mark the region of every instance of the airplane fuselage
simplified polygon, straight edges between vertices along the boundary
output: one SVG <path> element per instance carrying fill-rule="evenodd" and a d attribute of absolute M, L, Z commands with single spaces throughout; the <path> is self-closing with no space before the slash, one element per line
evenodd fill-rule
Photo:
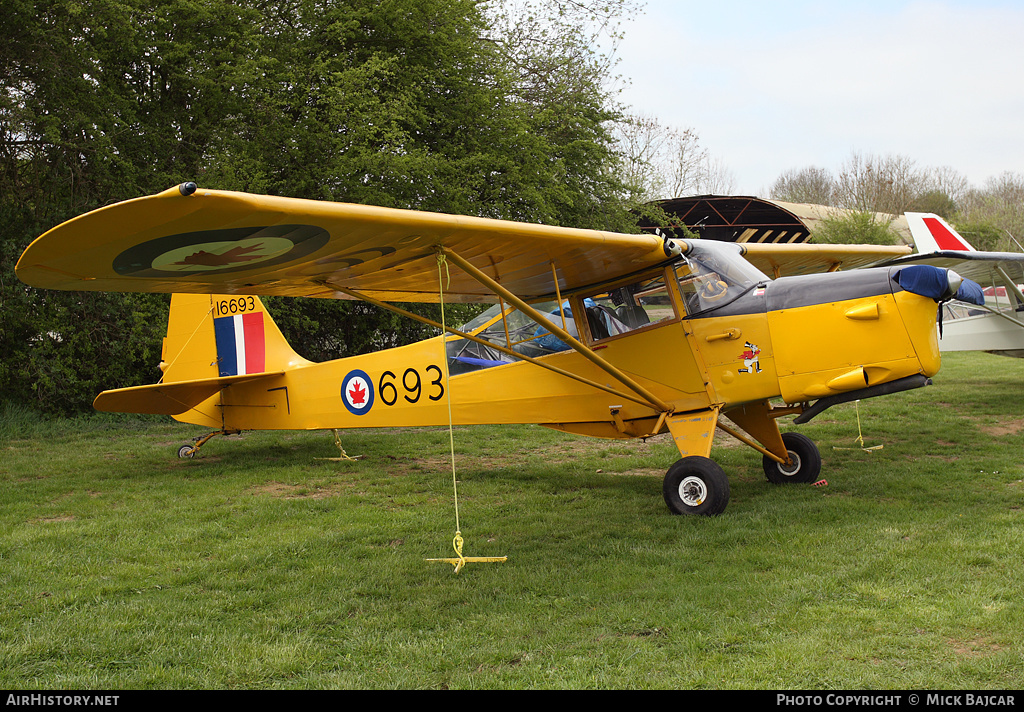
<path fill-rule="evenodd" d="M 934 300 L 901 290 L 885 269 L 784 278 L 755 287 L 723 307 L 687 312 L 686 298 L 671 268 L 665 268 L 671 317 L 605 339 L 594 339 L 588 324 L 580 338 L 603 359 L 681 413 L 717 408 L 724 411 L 749 403 L 778 399 L 794 405 L 915 375 L 931 376 L 939 369 Z M 451 375 L 449 353 L 458 336 L 437 337 L 420 343 L 318 364 L 296 359 L 277 376 L 230 386 L 197 407 L 175 417 L 180 420 L 228 430 L 430 426 L 479 423 L 534 423 L 588 435 L 617 438 L 652 435 L 660 415 L 652 405 L 627 400 L 525 361 L 507 363 Z M 546 364 L 608 386 L 621 387 L 614 378 L 573 350 L 564 350 L 539 357 Z M 189 325 L 178 338 L 195 338 Z M 574 296 L 571 302 L 581 312 L 582 297 Z M 208 364 L 208 376 L 217 376 L 215 363 Z M 204 376 L 191 369 L 190 378 Z"/>

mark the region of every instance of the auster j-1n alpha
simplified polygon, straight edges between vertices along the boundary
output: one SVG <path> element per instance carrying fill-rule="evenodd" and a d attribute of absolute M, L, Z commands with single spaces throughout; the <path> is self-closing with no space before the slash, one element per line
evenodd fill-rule
<path fill-rule="evenodd" d="M 833 404 L 924 386 L 940 367 L 936 328 L 937 304 L 957 292 L 961 278 L 931 266 L 849 269 L 905 252 L 902 248 L 722 243 L 603 232 L 384 208 L 198 189 L 189 182 L 153 196 L 117 203 L 77 217 L 47 232 L 26 248 L 16 272 L 29 285 L 55 289 L 173 293 L 160 383 L 102 392 L 94 404 L 101 411 L 165 414 L 224 433 L 264 429 L 343 429 L 478 424 L 531 423 L 581 435 L 618 439 L 670 434 L 681 456 L 664 477 L 663 495 L 672 513 L 718 515 L 729 502 L 729 480 L 709 455 L 716 429 L 728 433 L 759 452 L 771 482 L 813 482 L 822 464 L 817 447 L 802 433 L 780 431 L 776 419 L 793 414 L 801 424 Z M 358 299 L 419 319 L 395 304 L 411 302 L 490 302 L 493 306 L 469 323 L 424 342 L 324 363 L 310 363 L 291 350 L 258 296 L 263 295 Z M 188 445 L 180 453 L 191 457 L 199 445 Z"/>

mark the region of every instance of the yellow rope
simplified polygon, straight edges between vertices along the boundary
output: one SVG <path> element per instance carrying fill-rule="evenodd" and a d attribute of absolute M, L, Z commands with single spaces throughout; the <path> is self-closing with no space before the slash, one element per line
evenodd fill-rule
<path fill-rule="evenodd" d="M 881 444 L 874 446 L 867 447 L 863 437 L 859 412 L 859 400 L 855 400 L 855 409 L 858 427 L 858 437 L 855 441 L 859 444 L 861 451 L 870 452 L 876 450 L 881 449 L 885 446 Z M 854 448 L 844 448 L 834 446 L 833 450 L 841 450 L 856 449 Z"/>
<path fill-rule="evenodd" d="M 444 291 L 444 280 L 442 276 L 442 268 L 450 286 L 450 274 L 445 254 L 438 252 L 437 257 L 439 272 L 439 297 L 442 329 L 441 342 L 447 400 L 449 426 L 450 456 L 454 497 L 456 531 L 452 542 L 456 557 L 452 558 L 426 559 L 429 561 L 438 561 L 453 564 L 456 575 L 468 562 L 505 562 L 507 557 L 465 557 L 462 552 L 463 542 L 459 519 L 457 478 L 455 461 L 450 379 L 450 371 L 448 367 L 446 340 L 447 330 L 446 326 L 443 295 Z"/>
<path fill-rule="evenodd" d="M 356 461 L 362 459 L 362 455 L 354 456 L 349 456 L 343 447 L 340 436 L 337 429 L 332 429 L 335 443 L 340 452 L 340 456 L 336 458 L 313 458 L 317 460 L 338 461 Z"/>

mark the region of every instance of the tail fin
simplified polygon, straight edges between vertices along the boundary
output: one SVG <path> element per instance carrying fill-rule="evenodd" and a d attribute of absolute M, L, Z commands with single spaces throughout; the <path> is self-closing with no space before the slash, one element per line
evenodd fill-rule
<path fill-rule="evenodd" d="M 167 334 L 163 343 L 163 359 L 160 365 L 164 383 L 231 376 L 250 375 L 263 372 L 284 370 L 309 363 L 293 351 L 259 298 L 254 296 L 172 294 Z"/>
<path fill-rule="evenodd" d="M 918 252 L 922 254 L 939 251 L 975 251 L 973 247 L 951 226 L 939 216 L 931 213 L 905 213 L 911 234 Z"/>

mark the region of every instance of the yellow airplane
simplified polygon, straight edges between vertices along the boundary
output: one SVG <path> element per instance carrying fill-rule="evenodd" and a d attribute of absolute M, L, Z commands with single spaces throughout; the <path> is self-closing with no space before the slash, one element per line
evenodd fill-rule
<path fill-rule="evenodd" d="M 100 411 L 165 414 L 215 430 L 178 453 L 189 458 L 212 435 L 259 429 L 327 429 L 531 423 L 581 435 L 620 439 L 670 434 L 681 456 L 664 477 L 663 495 L 672 513 L 713 515 L 723 512 L 729 499 L 728 478 L 709 457 L 715 430 L 723 430 L 759 452 L 771 482 L 814 482 L 820 473 L 821 455 L 809 437 L 779 430 L 777 418 L 794 414 L 803 423 L 833 404 L 924 386 L 941 366 L 936 333 L 936 305 L 960 286 L 956 274 L 932 267 L 838 270 L 909 252 L 909 248 L 722 243 L 603 232 L 384 208 L 199 189 L 188 182 L 159 194 L 114 204 L 77 217 L 47 232 L 26 248 L 16 274 L 29 285 L 53 289 L 173 292 L 159 384 L 105 391 L 94 402 Z M 323 363 L 311 363 L 291 350 L 258 295 L 359 299 L 439 327 L 439 336 L 419 343 Z M 394 305 L 407 302 L 482 302 L 494 305 L 460 329 L 423 318 Z M 906 285 L 919 270 L 932 270 L 942 295 Z"/>

